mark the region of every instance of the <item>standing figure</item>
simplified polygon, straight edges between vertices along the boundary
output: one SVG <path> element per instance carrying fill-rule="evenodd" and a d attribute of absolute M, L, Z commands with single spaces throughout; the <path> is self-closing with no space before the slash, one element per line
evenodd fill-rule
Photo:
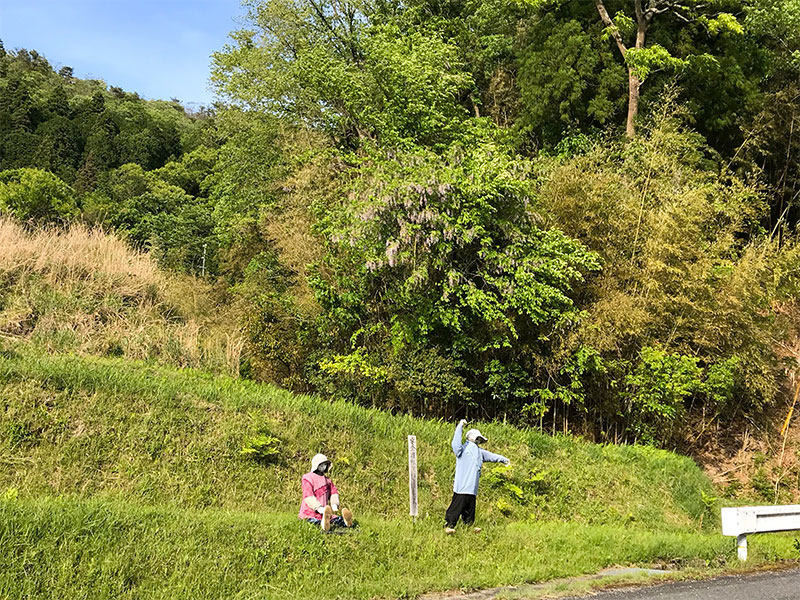
<path fill-rule="evenodd" d="M 302 499 L 298 518 L 319 526 L 324 531 L 329 531 L 331 526 L 350 527 L 354 524 L 351 510 L 342 507 L 341 515 L 335 515 L 339 510 L 340 504 L 338 490 L 326 473 L 330 470 L 331 462 L 324 454 L 316 454 L 311 460 L 311 471 L 303 475 L 301 484 L 302 490 Z"/>
<path fill-rule="evenodd" d="M 460 517 L 468 526 L 475 521 L 476 499 L 482 464 L 486 462 L 500 462 L 510 465 L 509 459 L 501 455 L 495 454 L 483 449 L 478 445 L 489 441 L 476 429 L 469 430 L 466 435 L 467 442 L 462 444 L 462 431 L 467 422 L 463 418 L 457 426 L 452 441 L 452 449 L 456 457 L 456 467 L 453 494 L 452 500 L 445 516 L 445 533 L 450 534 L 455 533 L 455 527 Z M 480 532 L 480 528 L 476 527 L 474 532 Z"/>

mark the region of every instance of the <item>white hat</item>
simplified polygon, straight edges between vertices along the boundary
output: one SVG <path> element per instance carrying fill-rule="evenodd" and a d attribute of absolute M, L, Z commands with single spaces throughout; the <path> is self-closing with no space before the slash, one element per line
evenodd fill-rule
<path fill-rule="evenodd" d="M 485 443 L 489 439 L 482 435 L 478 429 L 472 429 L 467 432 L 466 437 L 468 441 L 475 443 Z"/>
<path fill-rule="evenodd" d="M 330 463 L 330 461 L 324 454 L 318 453 L 312 458 L 311 465 L 311 470 L 312 472 L 316 471 L 320 464 L 326 462 Z"/>

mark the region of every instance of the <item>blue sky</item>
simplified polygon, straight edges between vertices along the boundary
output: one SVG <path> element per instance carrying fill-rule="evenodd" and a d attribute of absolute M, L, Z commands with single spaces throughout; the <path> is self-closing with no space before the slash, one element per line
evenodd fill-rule
<path fill-rule="evenodd" d="M 0 0 L 0 37 L 7 49 L 27 48 L 36 50 L 58 69 L 65 65 L 73 67 L 75 76 L 83 78 L 95 78 L 151 99 L 179 98 L 183 103 L 210 103 L 214 96 L 207 88 L 211 53 L 222 48 L 230 31 L 240 28 L 243 10 L 237 0 Z"/>

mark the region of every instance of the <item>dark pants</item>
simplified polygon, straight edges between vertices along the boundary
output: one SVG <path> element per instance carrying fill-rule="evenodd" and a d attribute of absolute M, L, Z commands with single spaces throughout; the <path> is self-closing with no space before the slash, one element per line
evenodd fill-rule
<path fill-rule="evenodd" d="M 335 515 L 330 519 L 331 526 L 343 527 L 347 527 L 343 517 L 339 515 Z M 322 520 L 317 518 L 306 518 L 305 520 L 313 525 L 318 526 L 321 524 Z"/>
<path fill-rule="evenodd" d="M 450 505 L 447 510 L 445 518 L 447 527 L 454 528 L 461 517 L 465 524 L 471 524 L 475 521 L 476 501 L 476 496 L 471 494 L 464 494 L 454 493 Z"/>

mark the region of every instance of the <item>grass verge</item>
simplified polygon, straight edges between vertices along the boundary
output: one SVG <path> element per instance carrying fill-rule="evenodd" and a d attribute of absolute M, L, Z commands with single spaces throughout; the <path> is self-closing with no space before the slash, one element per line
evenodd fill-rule
<path fill-rule="evenodd" d="M 688 563 L 719 566 L 734 558 L 731 541 L 718 535 L 674 532 L 645 532 L 630 528 L 570 523 L 509 523 L 474 534 L 465 530 L 451 537 L 443 535 L 438 522 L 361 518 L 359 529 L 344 535 L 325 535 L 290 515 L 147 507 L 119 501 L 31 498 L 18 497 L 0 502 L 0 598 L 145 598 L 149 599 L 290 598 L 409 598 L 430 590 L 471 589 L 552 579 L 596 571 L 612 564 Z"/>

